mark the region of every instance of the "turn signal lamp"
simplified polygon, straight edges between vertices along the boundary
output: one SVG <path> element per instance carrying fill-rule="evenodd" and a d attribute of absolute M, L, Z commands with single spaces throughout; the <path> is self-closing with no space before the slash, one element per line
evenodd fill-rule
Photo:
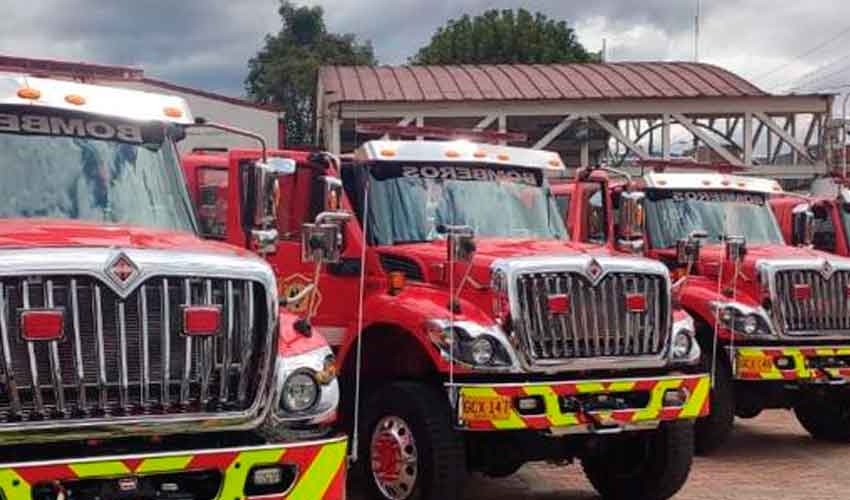
<path fill-rule="evenodd" d="M 795 300 L 802 301 L 810 300 L 812 296 L 811 286 L 808 284 L 795 284 L 793 287 L 793 296 Z"/>
<path fill-rule="evenodd" d="M 406 277 L 403 272 L 397 271 L 392 271 L 388 274 L 389 284 L 389 291 L 390 295 L 396 295 L 402 291 L 406 285 Z"/>
<path fill-rule="evenodd" d="M 163 108 L 163 114 L 168 117 L 173 118 L 180 118 L 184 115 L 181 109 L 177 107 L 170 106 Z"/>
<path fill-rule="evenodd" d="M 221 322 L 221 310 L 220 306 L 185 306 L 183 310 L 183 333 L 187 336 L 212 336 L 217 334 L 220 328 Z"/>
<path fill-rule="evenodd" d="M 41 93 L 39 90 L 29 87 L 25 87 L 17 90 L 17 96 L 22 99 L 36 100 L 41 97 Z"/>
<path fill-rule="evenodd" d="M 75 94 L 66 95 L 64 99 L 67 103 L 79 106 L 86 104 L 86 99 L 82 96 Z"/>
<path fill-rule="evenodd" d="M 626 295 L 626 306 L 629 312 L 636 313 L 641 313 L 646 312 L 646 296 L 641 293 L 630 293 Z"/>
<path fill-rule="evenodd" d="M 60 309 L 23 310 L 20 317 L 21 333 L 23 340 L 28 341 L 56 341 L 62 338 L 64 330 L 64 312 Z"/>
<path fill-rule="evenodd" d="M 549 310 L 551 314 L 569 314 L 571 307 L 570 297 L 565 294 L 559 294 L 555 295 L 550 295 L 548 298 L 548 304 Z"/>

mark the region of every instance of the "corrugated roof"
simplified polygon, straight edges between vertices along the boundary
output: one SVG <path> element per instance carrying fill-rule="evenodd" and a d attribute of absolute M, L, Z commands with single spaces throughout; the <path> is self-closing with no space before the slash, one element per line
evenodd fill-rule
<path fill-rule="evenodd" d="M 363 66 L 326 66 L 321 68 L 319 76 L 326 104 L 337 102 L 429 102 L 434 101 L 555 100 L 592 99 L 730 97 L 767 96 L 764 91 L 732 72 L 710 64 L 682 62 L 620 62 L 612 63 L 533 65 L 484 65 L 371 67 Z"/>

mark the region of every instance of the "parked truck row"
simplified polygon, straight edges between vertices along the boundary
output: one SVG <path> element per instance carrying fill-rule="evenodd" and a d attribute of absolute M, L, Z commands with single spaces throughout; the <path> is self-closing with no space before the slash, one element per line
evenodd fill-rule
<path fill-rule="evenodd" d="M 503 478 L 529 462 L 579 463 L 603 498 L 663 500 L 673 496 L 687 480 L 695 450 L 710 452 L 726 440 L 735 417 L 752 418 L 765 408 L 793 408 L 804 427 L 818 439 L 850 440 L 846 378 L 850 375 L 849 260 L 811 248 L 812 204 L 790 208 L 794 247 L 769 208 L 787 197 L 776 182 L 718 173 L 666 173 L 660 165 L 638 180 L 603 167 L 582 171 L 573 179 L 549 183 L 566 171 L 558 154 L 496 144 L 493 136 L 466 135 L 468 140 L 371 139 L 344 159 L 321 151 L 271 150 L 253 133 L 195 118 L 182 100 L 173 97 L 16 75 L 0 76 L 0 139 L 4 180 L 0 188 L 0 497 L 11 500 L 86 499 L 344 498 L 347 469 L 359 476 L 371 497 L 391 500 L 460 498 L 472 472 Z M 191 126 L 216 127 L 258 139 L 257 149 L 194 151 L 180 158 L 176 146 Z"/>

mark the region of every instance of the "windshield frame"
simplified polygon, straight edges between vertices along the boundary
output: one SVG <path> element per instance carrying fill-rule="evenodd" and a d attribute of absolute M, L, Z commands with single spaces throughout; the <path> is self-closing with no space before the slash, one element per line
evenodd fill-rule
<path fill-rule="evenodd" d="M 733 189 L 680 189 L 658 188 L 645 188 L 644 192 L 646 196 L 644 203 L 646 240 L 649 248 L 660 250 L 675 248 L 677 242 L 673 242 L 668 246 L 660 246 L 658 237 L 653 230 L 650 218 L 657 216 L 657 211 L 662 209 L 651 198 L 652 193 L 696 192 L 717 193 L 753 194 L 764 197 L 764 204 L 760 207 L 772 221 L 774 240 L 754 242 L 747 238 L 747 244 L 756 246 L 761 245 L 785 245 L 786 243 L 778 221 L 769 204 L 770 194 L 754 191 L 744 191 Z M 706 240 L 706 244 L 715 245 L 723 244 L 722 236 L 733 236 L 738 235 L 734 234 L 723 235 L 716 241 L 712 240 L 710 235 Z M 736 202 L 728 201 L 705 201 L 700 203 L 724 204 Z M 699 229 L 706 230 L 706 228 L 691 228 L 690 231 Z"/>
<path fill-rule="evenodd" d="M 159 120 L 142 120 L 118 116 L 109 116 L 83 111 L 74 111 L 48 106 L 33 107 L 16 105 L 0 105 L 0 114 L 23 116 L 28 113 L 49 118 L 65 119 L 67 124 L 74 120 L 83 120 L 83 123 L 106 122 L 112 124 L 124 124 L 128 127 L 138 126 L 140 130 L 146 129 L 157 135 L 161 134 L 161 143 L 158 151 L 152 153 L 159 157 L 158 165 L 150 166 L 164 171 L 158 173 L 167 183 L 171 196 L 180 197 L 171 205 L 182 212 L 175 220 L 176 224 L 172 227 L 154 224 L 144 225 L 127 221 L 123 222 L 114 222 L 81 217 L 46 217 L 45 220 L 66 221 L 113 226 L 127 226 L 166 231 L 189 232 L 198 237 L 199 227 L 196 208 L 192 202 L 185 176 L 181 164 L 177 141 L 185 137 L 185 125 Z M 53 139 L 76 139 L 99 142 L 106 144 L 128 144 L 136 148 L 145 148 L 140 139 L 126 139 L 118 134 L 113 137 L 94 137 L 83 134 L 81 130 L 58 130 L 32 131 L 24 129 L 22 121 L 21 130 L 9 128 L 10 124 L 5 122 L 6 129 L 0 130 L 0 136 L 12 138 L 19 137 L 29 137 L 35 140 L 49 141 Z M 22 215 L 9 214 L 4 220 L 24 220 L 41 218 Z"/>
<path fill-rule="evenodd" d="M 346 182 L 345 175 L 341 176 L 348 196 L 352 203 L 354 211 L 362 228 L 364 223 L 363 202 L 365 195 L 372 187 L 372 182 L 382 182 L 375 177 L 375 172 L 383 168 L 393 167 L 397 168 L 433 166 L 438 168 L 451 167 L 460 167 L 492 171 L 507 170 L 525 170 L 540 176 L 540 183 L 525 185 L 539 190 L 546 207 L 547 218 L 546 227 L 552 228 L 555 218 L 559 219 L 562 235 L 558 236 L 556 228 L 546 240 L 568 242 L 572 237 L 563 216 L 558 211 L 550 185 L 544 172 L 538 168 L 522 165 L 482 162 L 419 161 L 356 160 L 342 167 L 343 171 L 348 170 L 349 175 L 353 175 L 357 180 Z M 374 219 L 370 217 L 365 238 L 368 246 L 394 246 L 439 241 L 445 239 L 440 237 L 429 240 L 419 240 L 384 242 L 376 241 L 372 228 Z M 437 180 L 460 182 L 476 182 L 476 179 L 449 179 L 437 178 Z M 519 240 L 542 239 L 541 235 L 531 234 L 524 238 L 509 238 Z M 503 236 L 482 236 L 476 233 L 476 238 L 489 239 L 509 239 Z M 369 209 L 370 215 L 374 208 L 372 193 L 369 193 Z M 493 179 L 488 182 L 499 182 Z M 478 183 L 484 180 L 479 178 Z"/>

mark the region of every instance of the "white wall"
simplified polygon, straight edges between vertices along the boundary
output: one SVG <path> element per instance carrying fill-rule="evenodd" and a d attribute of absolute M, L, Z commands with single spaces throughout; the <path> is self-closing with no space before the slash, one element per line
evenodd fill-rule
<path fill-rule="evenodd" d="M 250 106 L 242 106 L 189 93 L 184 93 L 162 88 L 150 83 L 135 81 L 108 82 L 108 86 L 117 86 L 156 93 L 175 95 L 185 98 L 194 116 L 252 131 L 264 136 L 270 148 L 278 148 L 278 123 L 279 113 L 255 108 Z M 189 130 L 187 138 L 179 144 L 181 151 L 187 151 L 197 147 L 222 147 L 233 148 L 238 147 L 257 148 L 259 143 L 251 139 L 215 130 L 198 128 Z"/>

